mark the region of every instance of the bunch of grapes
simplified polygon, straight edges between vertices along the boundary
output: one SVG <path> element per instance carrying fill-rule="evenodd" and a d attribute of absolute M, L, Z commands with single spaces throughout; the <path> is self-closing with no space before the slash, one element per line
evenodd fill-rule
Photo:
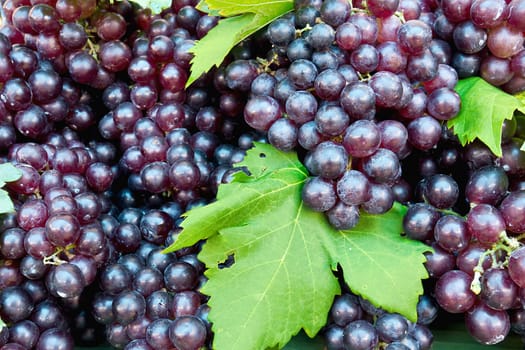
<path fill-rule="evenodd" d="M 175 1 L 172 7 L 158 17 L 125 1 L 112 4 L 90 1 L 28 2 L 30 1 L 3 1 L 0 68 L 2 89 L 0 93 L 0 147 L 3 161 L 13 162 L 22 173 L 21 179 L 9 184 L 8 189 L 15 201 L 17 212 L 2 219 L 0 315 L 9 327 L 3 327 L 0 342 L 5 349 L 55 349 L 58 342 L 63 349 L 73 349 L 72 332 L 80 343 L 97 344 L 103 331 L 112 346 L 133 349 L 169 348 L 196 349 L 210 342 L 211 333 L 207 318 L 206 297 L 197 292 L 203 282 L 203 265 L 196 259 L 197 247 L 166 255 L 160 252 L 176 239 L 183 212 L 212 200 L 220 183 L 229 180 L 233 174 L 232 165 L 242 160 L 246 149 L 260 136 L 243 128 L 236 119 L 242 110 L 222 112 L 214 92 L 204 80 L 185 90 L 191 56 L 187 51 L 217 23 L 217 18 L 204 15 L 195 9 L 196 1 Z"/>
<path fill-rule="evenodd" d="M 460 98 L 453 89 L 459 77 L 450 64 L 450 46 L 445 42 L 433 38 L 432 26 L 423 18 L 420 4 L 414 1 L 368 1 L 367 6 L 360 7 L 341 0 L 329 0 L 322 2 L 296 1 L 295 11 L 269 25 L 265 34 L 271 46 L 265 60 L 256 61 L 244 59 L 235 60 L 225 68 L 225 82 L 231 90 L 249 92 L 250 96 L 244 108 L 244 118 L 247 124 L 256 130 L 267 133 L 269 142 L 277 148 L 286 151 L 298 148 L 304 152 L 304 163 L 312 176 L 303 187 L 303 202 L 312 209 L 324 213 L 336 229 L 349 229 L 357 224 L 361 210 L 371 214 L 380 214 L 390 210 L 394 200 L 391 186 L 397 182 L 402 174 L 400 161 L 410 154 L 411 149 L 428 150 L 436 146 L 441 136 L 441 122 L 455 117 L 460 110 Z"/>
<path fill-rule="evenodd" d="M 455 51 L 452 58 L 452 64 L 461 78 L 478 75 L 493 85 L 500 86 L 507 91 L 513 93 L 523 90 L 525 86 L 525 54 L 523 50 L 525 25 L 523 21 L 525 14 L 525 2 L 521 0 L 506 1 L 502 0 L 467 0 L 455 1 L 447 0 L 441 2 L 439 15 L 435 19 L 433 29 L 438 37 L 454 44 Z"/>

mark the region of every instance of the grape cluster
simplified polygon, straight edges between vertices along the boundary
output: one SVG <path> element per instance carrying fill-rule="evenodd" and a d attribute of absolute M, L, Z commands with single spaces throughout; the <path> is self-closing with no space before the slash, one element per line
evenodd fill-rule
<path fill-rule="evenodd" d="M 182 213 L 213 200 L 219 184 L 230 180 L 234 172 L 232 165 L 243 159 L 245 150 L 264 138 L 240 123 L 243 99 L 235 95 L 220 94 L 204 79 L 185 90 L 192 55 L 187 51 L 217 23 L 218 19 L 195 10 L 196 1 L 176 1 L 159 16 L 126 2 L 62 1 L 50 2 L 5 0 L 2 5 L 3 22 L 0 32 L 0 150 L 3 162 L 11 161 L 23 176 L 6 187 L 15 201 L 16 213 L 3 218 L 0 239 L 0 317 L 9 326 L 2 329 L 0 344 L 2 349 L 57 349 L 71 349 L 76 344 L 98 344 L 104 337 L 113 347 L 130 349 L 176 348 L 191 350 L 210 344 L 211 332 L 207 317 L 207 298 L 198 292 L 204 281 L 203 266 L 197 259 L 198 246 L 169 254 L 160 253 L 177 237 Z"/>
<path fill-rule="evenodd" d="M 322 2 L 296 2 L 295 11 L 269 25 L 265 34 L 271 45 L 265 61 L 238 59 L 230 63 L 225 69 L 226 83 L 230 89 L 249 92 L 250 96 L 244 108 L 244 118 L 247 124 L 256 130 L 267 133 L 269 142 L 277 148 L 286 151 L 298 148 L 304 150 L 304 163 L 312 176 L 303 187 L 303 202 L 313 210 L 326 213 L 329 221 L 336 229 L 348 229 L 358 224 L 360 209 L 372 214 L 384 213 L 391 208 L 394 198 L 391 187 L 402 176 L 400 160 L 405 158 L 412 148 L 427 150 L 435 147 L 441 136 L 441 122 L 455 117 L 460 107 L 460 98 L 453 89 L 458 79 L 457 73 L 450 65 L 450 48 L 447 43 L 433 38 L 432 27 L 420 18 L 420 5 L 416 3 L 401 4 L 397 1 L 369 1 L 366 8 L 352 7 L 349 2 L 341 0 L 329 0 Z"/>
<path fill-rule="evenodd" d="M 208 307 L 204 296 L 197 291 L 204 281 L 203 274 L 204 266 L 196 257 L 197 249 L 193 248 L 167 254 L 161 252 L 166 247 L 143 240 L 141 243 L 140 236 L 146 227 L 152 231 L 156 228 L 168 235 L 173 219 L 167 212 L 173 215 L 178 212 L 173 210 L 174 202 L 158 210 L 143 211 L 137 208 L 127 208 L 120 213 L 114 231 L 114 241 L 121 254 L 117 260 L 107 265 L 101 270 L 99 280 L 101 291 L 93 298 L 93 314 L 95 319 L 106 326 L 106 332 L 109 343 L 116 348 L 135 349 L 166 349 L 175 346 L 180 349 L 199 349 L 210 340 L 210 326 L 207 320 Z M 170 243 L 177 233 L 173 231 L 167 243 Z"/>
<path fill-rule="evenodd" d="M 366 349 L 409 350 L 415 349 L 424 350 L 431 349 L 433 337 L 427 326 L 434 321 L 438 313 L 438 308 L 434 301 L 428 296 L 422 296 L 417 305 L 418 317 L 417 323 L 411 322 L 401 315 L 387 312 L 374 306 L 367 301 L 349 292 L 336 297 L 329 314 L 329 321 L 323 332 L 328 350 Z"/>
<path fill-rule="evenodd" d="M 409 238 L 419 240 L 431 245 L 434 251 L 427 255 L 426 269 L 434 281 L 429 290 L 441 308 L 449 313 L 464 314 L 467 328 L 474 339 L 484 344 L 495 344 L 504 340 L 511 329 L 523 336 L 523 267 L 525 250 L 521 242 L 525 224 L 523 213 L 525 206 L 525 193 L 523 189 L 523 182 L 525 159 L 519 149 L 523 141 L 524 116 L 517 111 L 514 118 L 505 122 L 502 132 L 502 156 L 498 158 L 483 144 L 477 142 L 463 148 L 451 134 L 444 133 L 438 147 L 424 156 L 414 154 L 409 157 L 407 166 L 418 169 L 416 176 L 409 177 L 395 186 L 396 200 L 411 203 L 403 221 L 404 232 Z"/>
<path fill-rule="evenodd" d="M 435 19 L 433 26 L 434 31 L 438 37 L 454 44 L 452 63 L 460 78 L 478 75 L 493 85 L 500 86 L 505 90 L 512 93 L 522 91 L 525 87 L 525 54 L 523 50 L 525 26 L 523 20 L 525 13 L 525 2 L 521 0 L 506 1 L 502 0 L 463 0 L 459 1 L 447 0 L 440 3 L 440 12 Z"/>

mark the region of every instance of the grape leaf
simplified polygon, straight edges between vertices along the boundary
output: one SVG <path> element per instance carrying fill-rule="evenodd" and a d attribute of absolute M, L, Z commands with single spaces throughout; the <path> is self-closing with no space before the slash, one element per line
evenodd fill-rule
<path fill-rule="evenodd" d="M 4 164 L 0 164 L 0 187 L 4 186 L 6 182 L 10 182 L 18 180 L 22 175 L 21 171 L 16 168 L 13 164 L 9 163 L 2 163 Z"/>
<path fill-rule="evenodd" d="M 525 113 L 525 105 L 515 97 L 495 87 L 478 77 L 473 77 L 460 80 L 456 86 L 456 90 L 461 98 L 461 109 L 459 113 L 455 118 L 448 121 L 448 127 L 453 129 L 454 135 L 455 133 L 463 146 L 477 138 L 487 145 L 494 154 L 499 157 L 502 155 L 501 142 L 501 136 L 502 126 L 505 119 L 511 119 L 515 110 L 519 110 Z"/>
<path fill-rule="evenodd" d="M 207 0 L 200 3 L 198 7 L 212 14 L 219 14 L 223 16 L 235 16 L 220 20 L 216 26 L 212 29 L 189 50 L 195 55 L 191 62 L 191 73 L 185 87 L 190 85 L 203 74 L 214 66 L 219 66 L 230 51 L 234 46 L 274 20 L 293 9 L 293 1 L 289 0 L 283 0 L 264 2 L 260 2 L 256 0 L 238 0 L 234 1 L 212 0 Z"/>
<path fill-rule="evenodd" d="M 10 182 L 18 180 L 22 175 L 21 171 L 19 170 L 10 163 L 2 163 L 0 166 L 0 187 L 4 186 L 6 182 Z M 7 191 L 0 189 L 0 214 L 6 213 L 14 211 L 14 206 L 9 195 Z"/>
<path fill-rule="evenodd" d="M 209 10 L 218 10 L 219 15 L 226 17 L 247 13 L 267 13 L 270 7 L 274 11 L 284 11 L 286 12 L 293 7 L 293 0 L 269 0 L 265 1 L 257 0 L 239 0 L 235 1 L 227 0 L 205 0 L 205 1 Z"/>
<path fill-rule="evenodd" d="M 14 212 L 14 206 L 12 201 L 7 191 L 0 189 L 0 214 L 8 213 L 10 212 Z"/>
<path fill-rule="evenodd" d="M 352 291 L 389 311 L 403 314 L 412 320 L 416 319 L 417 298 L 423 291 L 420 280 L 427 277 L 423 253 L 430 249 L 423 244 L 400 236 L 405 208 L 397 203 L 392 210 L 380 216 L 363 214 L 359 223 L 353 230 L 339 231 L 331 227 L 323 214 L 314 212 L 302 205 L 300 189 L 309 175 L 294 153 L 283 153 L 266 144 L 257 144 L 239 165 L 249 169 L 251 176 L 239 172 L 233 183 L 220 185 L 216 202 L 189 211 L 182 224 L 183 230 L 174 243 L 164 251 L 173 251 L 207 239 L 198 257 L 206 264 L 208 281 L 201 291 L 209 296 L 210 314 L 214 332 L 214 349 L 223 350 L 281 348 L 302 329 L 312 338 L 324 324 L 334 296 L 340 293 L 338 282 L 333 272 L 340 265 L 344 272 L 345 279 Z M 229 268 L 221 268 L 231 255 L 235 262 Z"/>
<path fill-rule="evenodd" d="M 170 8 L 172 0 L 130 0 L 133 2 L 139 5 L 143 8 L 150 8 L 153 14 L 157 14 L 161 13 L 164 9 Z"/>

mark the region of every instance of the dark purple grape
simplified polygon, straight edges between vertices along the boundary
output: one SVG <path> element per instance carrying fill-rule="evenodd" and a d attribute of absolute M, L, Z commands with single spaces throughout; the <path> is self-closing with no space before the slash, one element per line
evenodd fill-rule
<path fill-rule="evenodd" d="M 483 272 L 481 283 L 481 297 L 490 308 L 498 310 L 507 310 L 514 306 L 518 297 L 518 293 L 519 287 L 514 283 L 506 269 L 492 268 Z"/>
<path fill-rule="evenodd" d="M 439 213 L 431 206 L 425 203 L 417 203 L 411 206 L 410 206 L 403 220 L 404 231 L 409 238 L 423 241 L 431 239 L 434 231 L 434 227 L 439 218 Z"/>
<path fill-rule="evenodd" d="M 334 206 L 336 202 L 336 193 L 334 187 L 332 183 L 319 177 L 314 177 L 307 180 L 302 190 L 302 199 L 305 204 L 310 208 L 315 211 L 322 212 L 326 211 Z"/>
<path fill-rule="evenodd" d="M 42 350 L 49 350 L 53 349 L 60 350 L 73 350 L 74 346 L 74 342 L 73 338 L 70 333 L 64 330 L 57 328 L 51 328 L 46 330 L 41 333 L 37 344 L 35 349 Z"/>
<path fill-rule="evenodd" d="M 470 239 L 470 234 L 467 228 L 465 220 L 459 216 L 451 215 L 443 215 L 436 223 L 434 230 L 434 239 L 442 248 L 451 253 L 456 253 L 463 250 L 468 247 Z"/>
<path fill-rule="evenodd" d="M 487 204 L 479 204 L 470 210 L 467 216 L 467 225 L 470 233 L 474 237 L 481 243 L 490 245 L 498 241 L 502 233 L 505 232 L 506 227 L 504 219 L 500 211 L 492 206 Z"/>
<path fill-rule="evenodd" d="M 523 232 L 525 229 L 525 222 L 521 219 L 523 219 L 522 215 L 525 211 L 525 191 L 521 191 L 511 192 L 501 203 L 499 209 L 502 216 L 505 221 L 506 227 L 509 231 L 516 233 Z"/>
<path fill-rule="evenodd" d="M 472 204 L 479 204 L 483 203 L 485 204 L 496 205 L 500 202 L 507 192 L 509 184 L 508 178 L 505 172 L 501 167 L 492 166 L 488 166 L 477 170 L 470 176 L 465 189 L 465 195 L 467 200 Z"/>
<path fill-rule="evenodd" d="M 379 316 L 376 321 L 375 326 L 380 340 L 387 342 L 391 342 L 401 340 L 407 334 L 409 325 L 407 319 L 399 314 L 389 313 L 385 313 Z"/>
<path fill-rule="evenodd" d="M 197 349 L 204 345 L 207 337 L 207 331 L 204 322 L 198 318 L 193 316 L 182 316 L 175 319 L 169 326 L 169 338 L 174 346 L 181 349 Z"/>
<path fill-rule="evenodd" d="M 11 322 L 13 323 L 27 319 L 33 310 L 34 306 L 30 295 L 25 290 L 20 287 L 7 287 L 0 292 L 0 315 L 5 322 Z"/>
<path fill-rule="evenodd" d="M 343 342 L 347 348 L 356 349 L 373 349 L 377 345 L 378 341 L 378 334 L 376 330 L 373 325 L 368 322 L 364 320 L 358 320 L 348 324 L 344 329 Z"/>
<path fill-rule="evenodd" d="M 510 329 L 510 320 L 507 312 L 499 310 L 495 310 L 480 302 L 467 312 L 465 318 L 466 327 L 471 336 L 479 342 L 486 345 L 497 344 L 505 339 Z"/>
<path fill-rule="evenodd" d="M 451 313 L 463 313 L 470 309 L 474 304 L 476 300 L 475 294 L 471 291 L 470 286 L 473 278 L 464 272 L 457 270 L 446 272 L 446 273 L 440 277 L 435 286 L 435 296 L 437 301 L 442 308 Z"/>

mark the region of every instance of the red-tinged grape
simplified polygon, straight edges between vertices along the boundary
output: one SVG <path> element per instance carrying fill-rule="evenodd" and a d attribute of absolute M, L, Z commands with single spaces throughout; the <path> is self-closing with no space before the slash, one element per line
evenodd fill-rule
<path fill-rule="evenodd" d="M 499 310 L 495 310 L 480 302 L 466 313 L 465 320 L 467 329 L 472 337 L 482 344 L 490 345 L 499 343 L 504 340 L 510 330 L 510 320 L 507 312 Z"/>
<path fill-rule="evenodd" d="M 476 295 L 469 289 L 473 278 L 466 273 L 459 270 L 453 270 L 442 275 L 437 282 L 435 288 L 435 294 L 436 300 L 443 309 L 451 313 L 463 313 L 470 309 L 476 301 Z"/>
<path fill-rule="evenodd" d="M 481 283 L 481 297 L 489 307 L 498 310 L 506 310 L 513 307 L 518 299 L 518 292 L 519 288 L 512 280 L 507 269 L 496 268 L 492 268 L 483 272 Z"/>
<path fill-rule="evenodd" d="M 525 222 L 524 218 L 525 208 L 525 191 L 519 191 L 515 192 L 511 192 L 501 203 L 499 209 L 503 218 L 505 221 L 507 230 L 514 233 L 521 233 L 525 231 Z"/>
<path fill-rule="evenodd" d="M 507 2 L 504 0 L 473 0 L 470 10 L 470 15 L 471 19 L 477 27 L 484 28 L 492 28 L 502 24 L 508 14 L 507 6 Z"/>
<path fill-rule="evenodd" d="M 511 253 L 508 264 L 508 271 L 512 279 L 519 287 L 523 289 L 525 285 L 525 248 L 520 248 Z"/>
<path fill-rule="evenodd" d="M 523 49 L 524 37 L 522 32 L 508 25 L 504 24 L 500 26 L 491 30 L 488 35 L 487 45 L 493 55 L 500 58 L 509 58 L 511 57 Z"/>
<path fill-rule="evenodd" d="M 507 20 L 509 24 L 514 28 L 520 31 L 525 31 L 525 25 L 523 20 L 525 13 L 525 1 L 521 0 L 512 0 L 508 5 L 508 16 Z"/>
<path fill-rule="evenodd" d="M 443 215 L 436 223 L 434 230 L 434 239 L 440 246 L 442 248 L 451 253 L 461 252 L 469 246 L 470 236 L 464 219 L 458 216 L 452 215 Z"/>
<path fill-rule="evenodd" d="M 490 245 L 498 241 L 502 233 L 504 233 L 506 228 L 504 219 L 500 211 L 491 205 L 485 204 L 479 204 L 470 210 L 467 216 L 467 225 L 470 233 L 474 237 L 481 243 Z"/>

